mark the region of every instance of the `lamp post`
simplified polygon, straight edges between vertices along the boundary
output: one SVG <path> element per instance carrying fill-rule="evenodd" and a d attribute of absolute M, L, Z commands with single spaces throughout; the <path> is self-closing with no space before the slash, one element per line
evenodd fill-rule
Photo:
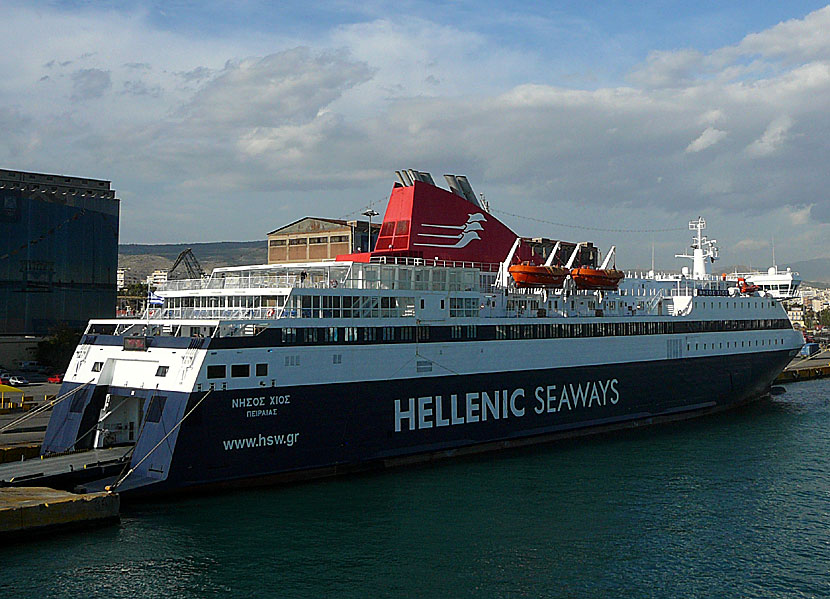
<path fill-rule="evenodd" d="M 369 251 L 372 252 L 372 218 L 379 215 L 379 212 L 375 211 L 376 210 L 370 208 L 363 212 L 363 215 L 368 217 L 369 224 L 368 239 Z"/>

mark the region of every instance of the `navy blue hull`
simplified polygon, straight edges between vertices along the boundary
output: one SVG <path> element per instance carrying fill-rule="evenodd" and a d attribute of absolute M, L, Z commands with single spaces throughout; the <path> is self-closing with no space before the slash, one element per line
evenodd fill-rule
<path fill-rule="evenodd" d="M 740 404 L 762 395 L 790 358 L 788 350 L 751 354 L 586 367 L 344 384 L 252 389 L 243 391 L 214 391 L 197 406 L 204 394 L 191 394 L 186 409 L 195 408 L 178 430 L 169 462 L 153 457 L 156 468 L 150 480 L 140 474 L 127 488 L 153 483 L 144 491 L 181 490 L 192 486 L 249 483 L 259 479 L 304 478 L 415 460 L 420 456 L 449 455 L 458 450 L 475 451 L 544 440 L 563 433 L 580 434 L 660 420 L 691 417 Z M 140 445 L 147 447 L 156 443 L 142 439 Z"/>

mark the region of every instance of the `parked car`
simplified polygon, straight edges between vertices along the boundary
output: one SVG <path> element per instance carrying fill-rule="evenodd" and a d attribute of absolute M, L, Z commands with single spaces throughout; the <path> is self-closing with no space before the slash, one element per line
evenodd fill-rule
<path fill-rule="evenodd" d="M 63 382 L 63 380 L 64 374 L 53 374 L 47 378 L 48 383 L 52 383 L 59 384 Z"/>
<path fill-rule="evenodd" d="M 9 384 L 13 386 L 25 386 L 29 384 L 28 380 L 22 376 L 16 375 L 9 378 Z"/>
<path fill-rule="evenodd" d="M 0 384 L 2 384 L 6 385 L 10 384 L 10 379 L 12 375 L 10 373 L 4 372 L 5 373 L 0 373 Z"/>

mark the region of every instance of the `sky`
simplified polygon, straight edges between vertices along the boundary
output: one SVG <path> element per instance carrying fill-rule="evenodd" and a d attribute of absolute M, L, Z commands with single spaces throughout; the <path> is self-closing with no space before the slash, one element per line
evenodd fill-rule
<path fill-rule="evenodd" d="M 382 213 L 398 168 L 428 171 L 440 182 L 444 173 L 466 174 L 477 193 L 484 193 L 496 216 L 521 235 L 593 241 L 603 249 L 616 244 L 618 267 L 647 266 L 653 251 L 659 269 L 679 266 L 673 256 L 689 246 L 688 220 L 704 216 L 709 236 L 718 240 L 724 265 L 770 266 L 774 247 L 778 265 L 830 255 L 830 7 L 818 2 L 560 2 L 422 1 L 210 2 L 2 1 L 0 12 L 5 27 L 0 46 L 0 167 L 111 180 L 121 202 L 121 243 L 178 243 L 265 239 L 267 232 L 304 216 L 356 218 L 369 207 Z"/>

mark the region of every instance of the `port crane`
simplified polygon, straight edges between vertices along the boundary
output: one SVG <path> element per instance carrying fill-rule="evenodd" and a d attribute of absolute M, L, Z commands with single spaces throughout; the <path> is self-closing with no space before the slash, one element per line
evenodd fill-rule
<path fill-rule="evenodd" d="M 176 279 L 176 269 L 183 264 L 187 272 L 187 278 L 194 279 L 199 279 L 206 275 L 199 262 L 193 253 L 192 248 L 188 248 L 181 252 L 168 272 L 168 279 Z"/>

